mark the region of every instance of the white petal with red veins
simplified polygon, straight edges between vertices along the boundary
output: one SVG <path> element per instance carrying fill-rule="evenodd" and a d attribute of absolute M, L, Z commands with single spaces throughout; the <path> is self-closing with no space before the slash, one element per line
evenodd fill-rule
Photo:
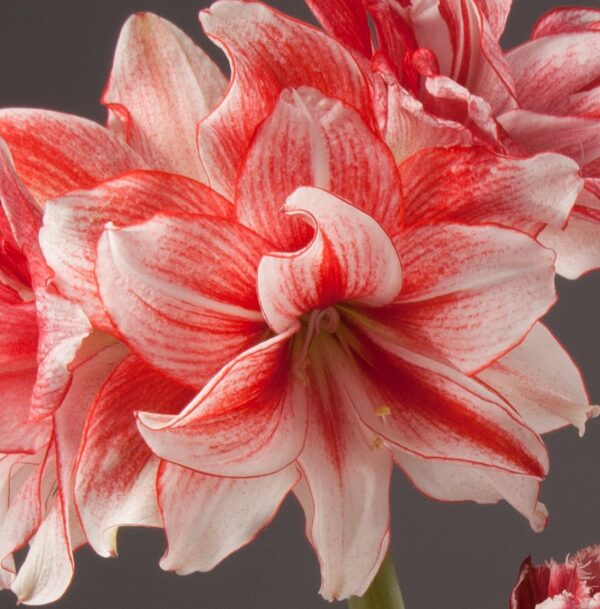
<path fill-rule="evenodd" d="M 319 353 L 307 369 L 310 391 L 309 429 L 305 447 L 298 460 L 306 485 L 305 492 L 299 494 L 306 516 L 307 535 L 318 555 L 321 567 L 322 580 L 320 592 L 327 600 L 341 600 L 353 595 L 362 595 L 370 584 L 385 556 L 389 542 L 389 488 L 392 466 L 390 450 L 377 444 L 375 435 L 362 425 L 352 406 L 352 401 L 345 386 L 346 379 L 340 376 L 340 366 L 347 357 L 331 339 L 324 338 L 315 346 Z"/>
<path fill-rule="evenodd" d="M 227 81 L 211 58 L 179 29 L 168 21 L 150 13 L 138 13 L 131 16 L 124 26 L 117 44 L 111 76 L 102 100 L 110 112 L 109 128 L 123 136 L 130 146 L 138 152 L 152 168 L 170 171 L 205 181 L 206 175 L 199 160 L 196 147 L 196 124 L 214 108 L 225 92 Z"/>
<path fill-rule="evenodd" d="M 126 228 L 107 227 L 99 243 L 96 270 L 100 295 L 111 319 L 125 341 L 151 364 L 177 380 L 192 387 L 199 387 L 232 358 L 258 341 L 266 329 L 258 304 L 255 285 L 257 268 L 263 252 L 271 248 L 269 244 L 244 226 L 224 218 L 195 215 L 174 216 L 161 214 L 144 223 Z"/>
<path fill-rule="evenodd" d="M 570 424 L 575 425 L 582 436 L 589 416 L 600 414 L 600 409 L 589 406 L 589 401 L 581 375 L 574 363 L 548 329 L 538 322 L 520 345 L 479 373 L 478 377 L 502 395 L 519 413 L 527 424 L 536 432 L 542 434 Z"/>
<path fill-rule="evenodd" d="M 200 19 L 206 32 L 227 54 L 232 64 L 232 80 L 226 96 L 214 112 L 201 122 L 199 129 L 199 152 L 211 185 L 216 190 L 232 199 L 238 168 L 256 128 L 272 109 L 282 89 L 289 87 L 309 86 L 320 90 L 324 95 L 337 98 L 369 117 L 368 90 L 361 72 L 350 52 L 320 30 L 279 13 L 261 3 L 222 0 L 201 13 Z"/>
<path fill-rule="evenodd" d="M 107 181 L 93 189 L 71 193 L 61 198 L 46 203 L 42 227 L 40 233 L 40 244 L 45 257 L 54 272 L 54 281 L 62 294 L 82 307 L 95 326 L 110 332 L 113 328 L 100 301 L 94 270 L 98 240 L 108 221 L 123 227 L 144 221 L 161 212 L 187 212 L 228 217 L 233 215 L 233 206 L 214 192 L 194 180 L 173 174 L 151 171 L 136 171 Z"/>
<path fill-rule="evenodd" d="M 83 118 L 47 110 L 17 108 L 0 110 L 0 135 L 10 147 L 19 176 L 40 203 L 75 189 L 89 188 L 106 179 L 133 169 L 146 167 L 145 162 L 137 153 L 102 126 Z"/>
<path fill-rule="evenodd" d="M 229 555 L 252 541 L 274 516 L 285 497 L 299 478 L 296 466 L 291 466 L 273 474 L 254 478 L 236 479 L 210 476 L 166 462 L 162 462 L 159 475 L 158 492 L 168 548 L 160 563 L 162 568 L 182 575 L 197 571 L 209 571 Z"/>
<path fill-rule="evenodd" d="M 547 13 L 537 22 L 531 35 L 533 39 L 545 36 L 575 31 L 596 30 L 600 29 L 600 9 L 569 7 L 564 6 L 553 10 Z"/>
<path fill-rule="evenodd" d="M 491 226 L 442 225 L 415 227 L 398 235 L 395 240 L 404 267 L 404 286 L 396 301 L 382 313 L 399 335 L 412 342 L 415 350 L 427 352 L 430 344 L 467 374 L 478 371 L 519 343 L 533 325 L 555 301 L 554 275 L 554 254 L 523 233 Z"/>
<path fill-rule="evenodd" d="M 116 539 L 118 526 L 160 526 L 156 490 L 158 460 L 151 452 L 138 432 L 134 412 L 142 408 L 149 409 L 153 412 L 176 414 L 193 398 L 193 391 L 171 380 L 148 366 L 138 357 L 131 355 L 121 363 L 104 384 L 87 418 L 78 460 L 75 491 L 77 507 L 88 540 L 96 552 L 103 556 L 116 555 Z"/>
<path fill-rule="evenodd" d="M 390 232 L 400 224 L 402 216 L 401 186 L 394 158 L 385 144 L 367 125 L 358 112 L 338 100 L 326 97 L 314 88 L 302 87 L 283 91 L 272 113 L 258 129 L 241 169 L 236 191 L 236 208 L 240 221 L 276 243 L 281 249 L 297 249 L 307 242 L 311 231 L 302 221 L 284 216 L 283 209 L 284 201 L 298 186 L 315 186 L 352 201 L 357 207 L 370 215 Z"/>
<path fill-rule="evenodd" d="M 299 252 L 267 255 L 261 261 L 258 272 L 258 290 L 261 306 L 268 324 L 277 332 L 285 331 L 303 314 L 315 309 L 325 308 L 347 300 L 378 306 L 388 303 L 398 294 L 402 281 L 401 263 L 392 242 L 380 225 L 372 218 L 355 207 L 331 194 L 319 189 L 302 187 L 287 199 L 285 210 L 290 214 L 303 214 L 312 218 L 317 228 L 311 243 Z"/>
<path fill-rule="evenodd" d="M 234 477 L 250 477 L 274 473 L 284 468 L 296 459 L 303 447 L 306 431 L 306 398 L 304 385 L 293 375 L 290 362 L 289 337 L 298 329 L 293 327 L 290 331 L 263 342 L 234 359 L 217 374 L 179 415 L 171 416 L 142 412 L 138 414 L 140 432 L 154 453 L 166 460 L 209 474 Z"/>
<path fill-rule="evenodd" d="M 451 502 L 470 500 L 484 504 L 495 503 L 503 498 L 528 519 L 533 530 L 540 531 L 545 528 L 548 518 L 547 509 L 538 500 L 540 481 L 531 477 L 485 468 L 445 461 L 424 459 L 399 451 L 394 451 L 394 459 L 420 491 L 434 499 Z"/>

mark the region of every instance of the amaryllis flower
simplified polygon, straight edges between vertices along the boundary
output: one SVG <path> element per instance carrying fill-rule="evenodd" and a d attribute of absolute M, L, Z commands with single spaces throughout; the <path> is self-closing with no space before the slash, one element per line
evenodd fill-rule
<path fill-rule="evenodd" d="M 219 2 L 201 16 L 205 29 L 233 58 L 233 76 L 226 98 L 199 126 L 199 150 L 209 182 L 224 198 L 200 184 L 169 174 L 153 174 L 151 184 L 138 172 L 47 202 L 41 241 L 46 258 L 64 280 L 63 288 L 104 328 L 112 327 L 137 358 L 119 373 L 122 401 L 105 390 L 99 411 L 116 426 L 92 425 L 80 458 L 76 495 L 89 540 L 104 554 L 110 548 L 102 537 L 105 509 L 114 493 L 135 503 L 151 455 L 135 437 L 127 411 L 140 410 L 140 431 L 154 453 L 163 459 L 158 471 L 158 499 L 169 547 L 162 566 L 182 573 L 208 569 L 255 536 L 292 488 L 307 513 L 307 533 L 321 560 L 325 598 L 342 598 L 365 591 L 378 567 L 389 543 L 388 484 L 394 459 L 423 490 L 440 499 L 492 502 L 504 497 L 541 529 L 547 516 L 536 495 L 547 465 L 542 440 L 524 419 L 531 403 L 519 400 L 523 388 L 545 391 L 534 367 L 518 372 L 507 361 L 493 381 L 475 379 L 520 344 L 553 301 L 553 255 L 532 237 L 549 218 L 565 218 L 582 184 L 575 163 L 555 154 L 519 160 L 476 148 L 431 149 L 415 155 L 412 140 L 402 166 L 378 131 L 365 75 L 351 53 L 321 32 L 256 3 Z M 521 355 L 529 363 L 536 344 L 547 344 L 553 367 L 572 382 L 551 401 L 554 418 L 546 427 L 563 424 L 562 402 L 583 422 L 589 409 L 578 373 L 551 336 L 538 326 Z M 156 383 L 136 384 L 136 402 L 127 399 L 127 377 L 142 363 L 155 374 L 200 391 L 178 415 L 161 412 L 167 402 L 156 398 Z M 69 273 L 63 244 L 66 235 L 76 262 Z M 510 403 L 491 387 L 503 383 L 514 391 Z M 134 217 L 132 211 L 147 206 L 153 201 L 153 218 Z M 403 153 L 401 139 L 390 123 L 389 136 Z M 118 473 L 133 472 L 123 490 Z"/>
<path fill-rule="evenodd" d="M 425 493 L 442 500 L 509 501 L 538 531 L 546 524 L 546 509 L 538 500 L 539 485 L 547 470 L 547 455 L 539 434 L 571 422 L 581 429 L 592 413 L 581 378 L 562 348 L 538 320 L 554 302 L 554 254 L 535 240 L 548 224 L 564 224 L 583 185 L 576 162 L 553 152 L 515 158 L 485 146 L 486 134 L 429 113 L 382 58 L 377 73 L 365 68 L 365 57 L 316 28 L 291 19 L 257 2 L 217 2 L 200 17 L 207 34 L 224 49 L 233 63 L 230 87 L 209 60 L 173 26 L 148 14 L 133 17 L 122 32 L 104 101 L 110 111 L 107 129 L 75 117 L 40 111 L 9 110 L 0 115 L 0 134 L 12 149 L 17 173 L 44 213 L 37 247 L 39 221 L 29 223 L 28 241 L 36 254 L 18 265 L 49 265 L 44 286 L 85 316 L 94 358 L 98 342 L 117 354 L 86 386 L 74 419 L 67 398 L 53 403 L 51 429 L 69 442 L 69 459 L 59 459 L 59 505 L 69 505 L 71 541 L 60 545 L 69 561 L 57 561 L 45 528 L 31 525 L 41 541 L 31 559 L 39 568 L 22 600 L 41 603 L 60 595 L 71 574 L 71 548 L 87 541 L 102 556 L 116 553 L 116 530 L 121 525 L 164 526 L 169 547 L 161 566 L 181 573 L 210 569 L 256 536 L 292 490 L 307 516 L 307 535 L 320 557 L 324 597 L 333 600 L 363 593 L 377 571 L 389 545 L 388 483 L 394 461 Z M 70 394 L 78 388 L 76 358 L 87 351 L 81 348 L 66 363 Z M 41 555 L 60 567 L 60 577 L 43 572 Z M 56 446 L 44 437 L 39 446 Z"/>
<path fill-rule="evenodd" d="M 567 557 L 565 563 L 558 563 L 551 561 L 539 566 L 533 565 L 530 556 L 522 564 L 516 585 L 512 592 L 510 600 L 510 609 L 598 609 L 600 605 L 600 547 L 592 546 L 579 551 L 574 555 Z"/>
<path fill-rule="evenodd" d="M 96 537 L 89 534 L 83 504 L 75 508 L 74 478 L 83 439 L 93 444 L 93 425 L 104 426 L 103 396 L 111 395 L 111 408 L 118 408 L 124 389 L 131 397 L 137 382 L 158 383 L 153 402 L 163 411 L 177 412 L 194 393 L 135 362 L 98 309 L 77 302 L 77 294 L 71 294 L 61 272 L 70 277 L 78 268 L 47 267 L 37 241 L 46 200 L 83 188 L 88 188 L 114 176 L 150 188 L 161 172 L 140 171 L 148 167 L 169 169 L 178 164 L 179 173 L 205 179 L 195 149 L 195 124 L 214 104 L 225 87 L 225 80 L 211 60 L 174 26 L 152 15 L 136 15 L 126 24 L 117 53 L 113 78 L 104 98 L 112 113 L 108 129 L 78 117 L 42 110 L 8 109 L 0 111 L 0 135 L 10 147 L 15 167 L 3 142 L 0 172 L 2 263 L 3 354 L 1 374 L 3 387 L 2 436 L 0 443 L 3 507 L 1 518 L 1 585 L 12 588 L 23 602 L 38 604 L 53 601 L 63 593 L 73 574 L 72 550 Z M 134 506 L 113 486 L 117 478 L 126 489 L 129 479 L 121 472 L 115 472 L 109 505 L 102 505 L 102 534 L 108 536 L 107 547 L 114 548 L 114 524 L 160 524 L 151 465 L 146 470 L 133 473 L 138 501 Z M 30 549 L 16 577 L 12 554 L 29 541 Z M 160 131 L 165 115 L 182 119 L 180 131 Z M 155 201 L 131 211 L 136 221 L 156 212 Z M 136 75 L 137 90 L 128 85 L 132 68 Z M 146 63 L 152 52 L 160 69 L 152 68 Z M 150 76 L 154 86 L 161 78 L 163 87 L 144 85 Z M 126 385 L 122 384 L 123 370 L 130 370 Z M 173 175 L 184 184 L 193 180 Z M 87 270 L 85 258 L 76 262 Z M 159 401 L 162 390 L 166 403 Z"/>
<path fill-rule="evenodd" d="M 499 150 L 510 150 L 515 154 L 555 151 L 568 155 L 577 161 L 586 180 L 586 186 L 571 214 L 567 225 L 550 222 L 539 238 L 558 253 L 557 269 L 564 276 L 574 278 L 600 265 L 600 254 L 598 146 L 600 129 L 598 125 L 598 79 L 600 75 L 598 56 L 600 12 L 596 9 L 560 8 L 549 13 L 536 24 L 530 41 L 505 54 L 499 44 L 511 3 L 480 0 L 412 0 L 345 0 L 333 11 L 330 4 L 321 0 L 307 1 L 326 29 L 349 48 L 361 61 L 365 71 L 383 74 L 385 80 L 415 99 L 404 103 L 421 104 L 431 124 L 435 119 L 455 122 L 455 137 L 468 137 L 458 129 L 458 124 L 466 127 L 472 136 Z M 366 15 L 374 21 L 377 40 L 372 39 Z M 387 112 L 381 111 L 380 124 L 385 125 Z"/>

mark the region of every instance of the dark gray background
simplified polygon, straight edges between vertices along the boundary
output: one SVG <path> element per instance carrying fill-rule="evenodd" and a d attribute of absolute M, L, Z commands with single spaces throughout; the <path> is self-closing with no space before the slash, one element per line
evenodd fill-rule
<path fill-rule="evenodd" d="M 570 428 L 546 437 L 551 456 L 551 472 L 543 488 L 542 499 L 549 507 L 551 519 L 547 530 L 539 535 L 530 531 L 527 521 L 506 505 L 482 506 L 471 504 L 440 504 L 422 496 L 396 471 L 391 492 L 393 551 L 408 609 L 504 609 L 521 560 L 530 553 L 538 561 L 552 557 L 559 559 L 585 545 L 600 542 L 600 421 L 592 421 L 583 440 Z M 64 609 L 314 609 L 330 606 L 318 596 L 319 573 L 316 559 L 304 537 L 304 517 L 292 497 L 284 505 L 274 522 L 253 544 L 234 555 L 212 572 L 182 577 L 162 572 L 156 565 L 165 545 L 160 531 L 125 530 L 120 533 L 120 558 L 102 560 L 86 548 L 77 553 L 77 571 L 70 590 L 54 607 Z M 105 114 L 98 101 L 110 69 L 112 53 L 120 27 L 129 14 L 149 9 L 173 21 L 207 49 L 211 49 L 197 23 L 197 11 L 209 2 L 179 0 L 0 0 L 0 106 L 35 106 L 75 113 L 103 122 Z M 600 297 L 600 274 L 593 274 L 576 282 L 558 281 L 560 300 L 546 320 L 582 367 L 593 400 L 600 404 L 600 321 L 597 310 Z M 504 41 L 508 48 L 524 39 L 538 16 L 560 3 L 547 0 L 516 0 Z M 303 19 L 309 16 L 301 0 L 274 0 L 272 4 Z M 14 597 L 8 592 L 1 592 L 0 609 L 15 608 Z"/>

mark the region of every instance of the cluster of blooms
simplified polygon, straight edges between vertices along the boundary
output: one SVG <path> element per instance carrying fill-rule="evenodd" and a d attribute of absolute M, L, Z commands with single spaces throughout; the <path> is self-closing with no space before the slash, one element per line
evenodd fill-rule
<path fill-rule="evenodd" d="M 574 278 L 600 265 L 600 10 L 559 9 L 540 19 L 529 42 L 506 54 L 499 46 L 511 0 L 306 0 L 322 27 L 299 22 L 255 1 L 221 0 L 200 15 L 205 33 L 226 52 L 232 66 L 229 82 L 203 51 L 173 25 L 152 14 L 134 14 L 123 27 L 103 102 L 108 110 L 107 126 L 48 110 L 0 110 L 0 274 L 2 406 L 0 410 L 0 584 L 31 605 L 58 599 L 73 576 L 73 550 L 87 543 L 103 557 L 116 553 L 116 531 L 120 525 L 163 526 L 169 547 L 160 565 L 180 573 L 209 570 L 265 527 L 289 492 L 295 495 L 306 513 L 307 536 L 320 557 L 323 597 L 337 600 L 365 592 L 386 553 L 390 534 L 388 490 L 394 462 L 426 495 L 446 501 L 509 502 L 540 530 L 548 514 L 536 497 L 549 463 L 540 435 L 570 423 L 583 432 L 586 420 L 595 414 L 575 365 L 540 320 L 555 301 L 554 273 Z M 29 543 L 21 569 L 15 568 L 14 553 Z"/>
<path fill-rule="evenodd" d="M 541 566 L 534 566 L 529 557 L 522 565 L 517 582 L 510 599 L 509 609 L 600 609 L 600 546 L 592 546 L 582 550 L 573 556 L 567 558 L 564 564 L 558 564 L 553 561 Z"/>

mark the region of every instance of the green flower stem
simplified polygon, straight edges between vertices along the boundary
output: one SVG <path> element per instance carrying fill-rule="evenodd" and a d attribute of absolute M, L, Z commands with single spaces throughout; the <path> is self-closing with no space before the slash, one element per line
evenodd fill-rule
<path fill-rule="evenodd" d="M 349 609 L 405 609 L 404 603 L 398 582 L 393 561 L 389 551 L 377 574 L 365 594 L 360 597 L 355 596 L 348 599 Z"/>

